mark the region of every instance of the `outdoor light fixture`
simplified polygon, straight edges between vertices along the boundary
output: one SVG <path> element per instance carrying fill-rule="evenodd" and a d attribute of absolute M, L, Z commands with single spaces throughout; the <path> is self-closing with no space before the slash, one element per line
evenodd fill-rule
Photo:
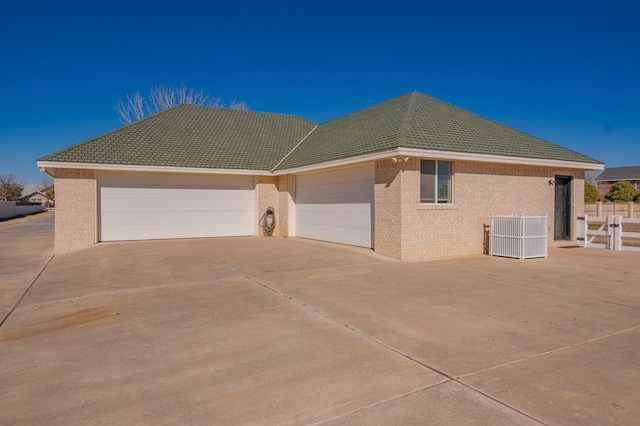
<path fill-rule="evenodd" d="M 396 163 L 398 162 L 402 162 L 406 163 L 411 158 L 409 157 L 404 157 L 396 156 L 391 158 L 392 162 Z"/>
<path fill-rule="evenodd" d="M 555 184 L 555 180 L 551 179 L 548 182 L 549 186 L 554 186 Z"/>

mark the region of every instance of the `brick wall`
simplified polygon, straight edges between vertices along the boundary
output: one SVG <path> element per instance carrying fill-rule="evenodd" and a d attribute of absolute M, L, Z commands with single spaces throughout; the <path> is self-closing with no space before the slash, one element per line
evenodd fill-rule
<path fill-rule="evenodd" d="M 597 187 L 600 198 L 600 201 L 605 201 L 605 195 L 610 191 L 612 186 L 619 181 L 601 181 L 597 183 Z M 630 180 L 629 182 L 638 190 L 640 191 L 640 181 Z"/>
<path fill-rule="evenodd" d="M 288 236 L 288 218 L 294 216 L 289 214 L 289 209 L 290 205 L 289 201 L 291 197 L 288 186 L 288 176 L 279 176 L 277 185 L 278 193 L 278 200 L 277 205 L 273 208 L 277 208 L 276 217 L 276 229 L 277 235 L 274 231 L 274 235 L 284 236 Z"/>
<path fill-rule="evenodd" d="M 557 175 L 573 176 L 571 191 L 572 197 L 572 217 L 582 211 L 583 199 L 583 172 L 540 167 L 462 162 L 454 162 L 454 203 L 450 205 L 421 205 L 419 201 L 420 181 L 420 159 L 412 158 L 406 163 L 393 163 L 387 160 L 376 162 L 376 209 L 375 250 L 388 256 L 405 260 L 419 260 L 452 256 L 482 254 L 484 250 L 485 234 L 484 225 L 488 225 L 490 215 L 547 215 L 549 219 L 549 242 L 553 246 L 554 187 L 548 183 Z M 393 206 L 400 198 L 400 209 Z M 399 231 L 396 224 L 402 214 Z"/>
<path fill-rule="evenodd" d="M 286 217 L 281 210 L 279 201 L 281 197 L 279 186 L 280 178 L 276 176 L 258 176 L 255 178 L 256 204 L 256 222 L 258 225 L 257 235 L 261 237 L 263 233 L 262 227 L 258 223 L 268 207 L 273 207 L 275 212 L 276 220 L 276 228 L 274 229 L 273 236 L 285 235 L 282 229 L 286 230 Z"/>
<path fill-rule="evenodd" d="M 90 170 L 56 169 L 50 171 L 55 179 L 56 203 L 55 228 L 55 253 L 58 254 L 92 246 L 97 242 L 96 235 L 96 181 L 94 171 Z"/>
<path fill-rule="evenodd" d="M 600 201 L 605 200 L 604 196 L 610 191 L 611 187 L 615 182 L 597 182 L 597 188 L 599 195 Z"/>
<path fill-rule="evenodd" d="M 374 189 L 374 251 L 389 257 L 400 259 L 402 254 L 402 187 L 403 167 L 389 160 L 375 162 Z"/>
<path fill-rule="evenodd" d="M 376 161 L 375 166 L 374 251 L 401 260 L 420 260 L 451 256 L 480 254 L 484 252 L 485 227 L 491 215 L 521 214 L 526 215 L 547 215 L 549 219 L 549 242 L 553 245 L 554 196 L 554 187 L 548 183 L 557 175 L 572 176 L 572 217 L 584 212 L 584 175 L 582 171 L 556 169 L 545 167 L 521 166 L 464 162 L 454 162 L 454 203 L 450 205 L 421 205 L 419 201 L 420 187 L 420 160 L 412 157 L 408 162 Z M 96 178 L 92 170 L 59 170 L 51 170 L 56 186 L 56 254 L 91 246 L 96 243 L 96 222 Z M 294 213 L 288 210 L 293 207 L 289 202 L 293 188 L 289 188 L 288 176 L 259 176 L 254 178 L 256 194 L 256 224 L 258 237 L 263 235 L 258 222 L 268 206 L 274 207 L 276 218 L 275 236 L 288 235 L 288 222 Z M 570 232 L 575 239 L 575 230 Z"/>

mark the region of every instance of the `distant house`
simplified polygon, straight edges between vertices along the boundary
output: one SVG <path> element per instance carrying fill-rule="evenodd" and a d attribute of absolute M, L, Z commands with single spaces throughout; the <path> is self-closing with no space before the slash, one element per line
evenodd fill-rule
<path fill-rule="evenodd" d="M 38 185 L 28 184 L 24 186 L 19 202 L 22 203 L 40 204 L 46 207 L 52 207 L 54 203 L 54 200 L 48 198 L 47 193 L 52 188 L 48 187 L 43 190 L 38 189 L 42 186 Z"/>
<path fill-rule="evenodd" d="M 275 209 L 276 225 L 272 235 L 307 238 L 370 248 L 383 255 L 403 260 L 422 260 L 438 257 L 483 254 L 486 228 L 491 215 L 545 215 L 549 217 L 548 238 L 550 246 L 576 241 L 576 216 L 584 211 L 584 171 L 603 169 L 602 162 L 415 91 L 318 125 L 299 116 L 183 104 L 38 159 L 38 166 L 55 178 L 56 198 L 55 253 L 84 248 L 105 241 L 234 236 L 262 236 L 260 221 L 268 207 Z"/>
<path fill-rule="evenodd" d="M 596 179 L 597 187 L 601 200 L 604 200 L 604 196 L 609 192 L 613 184 L 620 181 L 628 181 L 638 190 L 640 190 L 640 166 L 629 166 L 627 167 L 614 167 L 605 169 Z"/>
<path fill-rule="evenodd" d="M 20 198 L 23 198 L 31 194 L 36 192 L 41 191 L 41 185 L 35 184 L 27 184 L 23 185 L 21 194 Z"/>
<path fill-rule="evenodd" d="M 37 191 L 31 193 L 21 197 L 19 201 L 22 203 L 35 203 L 43 205 L 46 205 L 48 200 L 46 196 L 43 192 Z"/>

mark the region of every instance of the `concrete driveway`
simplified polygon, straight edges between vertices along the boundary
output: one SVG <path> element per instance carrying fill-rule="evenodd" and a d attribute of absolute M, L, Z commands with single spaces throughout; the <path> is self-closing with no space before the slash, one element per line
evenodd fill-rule
<path fill-rule="evenodd" d="M 548 259 L 516 260 L 483 256 L 418 263 L 394 262 L 365 250 L 298 239 L 224 238 L 104 244 L 54 257 L 0 329 L 0 424 L 491 424 L 636 424 L 640 416 L 640 255 L 588 249 L 552 249 Z M 43 262 L 25 265 L 35 276 Z M 2 250 L 0 257 L 13 256 Z"/>
<path fill-rule="evenodd" d="M 11 311 L 15 308 L 27 289 L 34 283 L 38 275 L 53 257 L 54 229 L 54 216 L 50 213 L 44 213 L 24 218 L 0 221 L 0 327 Z"/>

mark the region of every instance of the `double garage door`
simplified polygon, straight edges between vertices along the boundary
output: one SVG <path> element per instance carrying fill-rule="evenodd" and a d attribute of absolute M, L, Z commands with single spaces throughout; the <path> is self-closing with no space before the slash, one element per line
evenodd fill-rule
<path fill-rule="evenodd" d="M 119 173 L 101 172 L 99 176 L 100 241 L 112 241 L 254 235 L 254 203 L 253 176 L 226 176 L 218 175 L 206 176 L 142 173 Z"/>
<path fill-rule="evenodd" d="M 100 213 L 99 224 L 101 241 L 114 241 L 255 235 L 255 216 L 253 176 L 190 175 L 143 173 L 101 172 L 98 179 Z M 365 247 L 373 247 L 374 168 L 370 165 L 333 171 L 296 176 L 295 213 L 296 236 Z"/>
<path fill-rule="evenodd" d="M 373 165 L 368 165 L 333 171 L 296 176 L 296 210 L 295 214 L 296 230 L 296 236 L 371 248 L 373 244 L 374 190 L 374 170 Z"/>

